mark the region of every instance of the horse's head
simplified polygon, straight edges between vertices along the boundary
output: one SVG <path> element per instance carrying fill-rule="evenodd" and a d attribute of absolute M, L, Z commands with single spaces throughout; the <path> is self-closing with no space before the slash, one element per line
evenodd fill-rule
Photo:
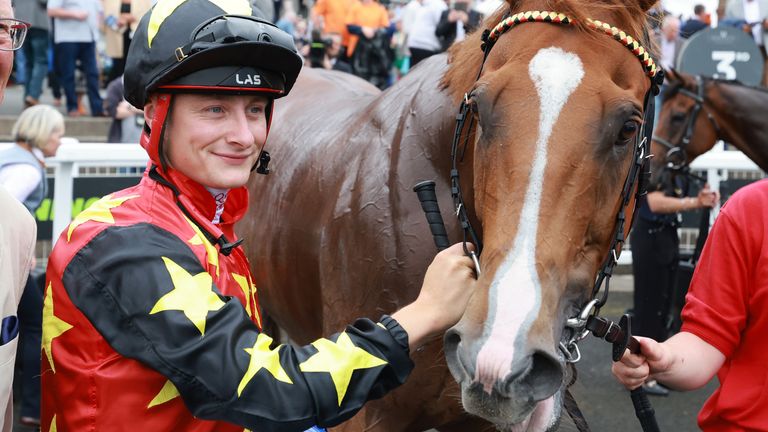
<path fill-rule="evenodd" d="M 651 148 L 651 152 L 654 156 L 651 160 L 652 181 L 657 182 L 665 167 L 678 168 L 685 166 L 698 156 L 712 148 L 718 139 L 718 124 L 706 105 L 708 96 L 706 85 L 709 80 L 671 70 L 666 72 L 666 85 L 662 95 L 663 102 L 655 129 Z"/>
<path fill-rule="evenodd" d="M 510 1 L 509 8 L 489 20 L 490 27 L 510 16 L 516 19 L 498 36 L 484 63 L 480 77 L 475 80 L 483 58 L 479 33 L 451 50 L 451 65 L 442 82 L 457 101 L 463 99 L 465 93 L 477 126 L 458 166 L 463 193 L 474 226 L 481 228 L 484 245 L 478 289 L 461 321 L 447 333 L 445 349 L 449 367 L 461 386 L 463 405 L 469 412 L 488 419 L 504 430 L 542 430 L 554 428 L 559 417 L 568 359 L 572 354 L 560 346 L 574 335 L 565 325 L 592 299 L 596 274 L 608 255 L 616 234 L 617 216 L 625 206 L 625 181 L 636 160 L 647 95 L 651 86 L 647 70 L 631 48 L 589 25 L 591 17 L 644 40 L 646 13 L 653 1 Z M 572 19 L 569 25 L 516 20 L 520 11 L 558 11 Z M 627 231 L 635 199 L 631 199 L 627 210 Z"/>

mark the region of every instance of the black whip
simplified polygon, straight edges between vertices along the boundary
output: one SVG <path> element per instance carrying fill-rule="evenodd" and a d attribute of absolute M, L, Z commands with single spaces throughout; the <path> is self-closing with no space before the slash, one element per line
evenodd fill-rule
<path fill-rule="evenodd" d="M 427 220 L 436 246 L 439 252 L 450 246 L 446 230 L 440 211 L 435 192 L 435 181 L 428 180 L 420 182 L 413 187 L 413 190 L 417 195 Z"/>

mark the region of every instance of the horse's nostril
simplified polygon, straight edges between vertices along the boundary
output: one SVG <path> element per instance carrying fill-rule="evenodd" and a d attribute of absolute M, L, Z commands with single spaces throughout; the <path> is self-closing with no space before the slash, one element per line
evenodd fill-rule
<path fill-rule="evenodd" d="M 559 361 L 551 355 L 543 351 L 537 351 L 532 356 L 532 369 L 525 379 L 531 387 L 533 400 L 538 401 L 546 399 L 553 395 L 560 387 L 562 383 L 564 372 L 563 367 Z"/>
<path fill-rule="evenodd" d="M 462 339 L 462 336 L 459 330 L 454 327 L 447 331 L 444 337 L 444 348 L 447 364 L 451 373 L 456 381 L 460 383 L 469 378 L 469 372 L 467 369 L 467 364 L 462 361 L 462 353 L 459 352 L 459 346 Z"/>
<path fill-rule="evenodd" d="M 451 328 L 445 333 L 444 340 L 444 346 L 446 351 L 452 351 L 457 349 L 458 345 L 461 341 L 461 334 L 455 328 Z"/>

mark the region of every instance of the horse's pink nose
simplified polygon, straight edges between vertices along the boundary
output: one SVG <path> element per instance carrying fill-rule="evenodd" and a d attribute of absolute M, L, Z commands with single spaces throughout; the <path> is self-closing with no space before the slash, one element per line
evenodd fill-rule
<path fill-rule="evenodd" d="M 504 377 L 498 377 L 493 386 L 493 392 L 504 398 L 516 398 L 529 399 L 535 402 L 547 399 L 560 389 L 563 381 L 564 369 L 560 361 L 553 355 L 541 350 L 534 350 L 531 354 L 515 360 L 510 367 L 510 373 Z M 444 343 L 447 363 L 455 379 L 461 384 L 468 385 L 478 390 L 483 387 L 474 381 L 477 365 L 477 352 L 471 348 L 473 344 L 462 340 L 462 335 L 460 330 L 455 327 L 446 332 Z"/>

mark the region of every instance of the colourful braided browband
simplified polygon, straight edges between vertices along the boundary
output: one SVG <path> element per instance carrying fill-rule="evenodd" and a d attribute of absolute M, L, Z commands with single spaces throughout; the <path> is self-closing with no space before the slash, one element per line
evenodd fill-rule
<path fill-rule="evenodd" d="M 645 48 L 635 39 L 621 30 L 609 24 L 600 21 L 587 18 L 587 25 L 612 37 L 628 48 L 640 61 L 647 74 L 650 78 L 655 78 L 660 70 Z M 500 36 L 515 25 L 527 22 L 544 22 L 569 25 L 574 22 L 571 18 L 564 14 L 555 12 L 545 11 L 528 11 L 515 14 L 503 20 L 491 30 L 488 36 L 488 43 L 493 45 Z"/>

